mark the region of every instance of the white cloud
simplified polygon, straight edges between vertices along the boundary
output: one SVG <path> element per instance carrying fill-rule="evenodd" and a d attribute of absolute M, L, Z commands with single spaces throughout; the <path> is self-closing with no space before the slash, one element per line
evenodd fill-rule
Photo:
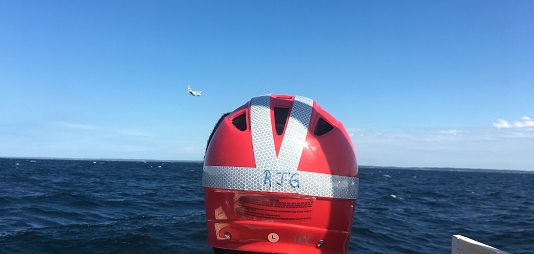
<path fill-rule="evenodd" d="M 526 127 L 522 129 L 512 127 L 504 130 L 494 128 L 472 129 L 454 129 L 435 131 L 407 131 L 383 132 L 379 135 L 375 133 L 352 139 L 360 165 L 391 166 L 446 167 L 469 168 L 485 168 L 534 170 L 534 164 L 531 158 L 531 148 L 534 144 L 534 131 L 525 131 Z"/>
<path fill-rule="evenodd" d="M 457 135 L 461 133 L 462 131 L 460 130 L 452 129 L 450 130 L 445 130 L 439 131 L 439 133 L 444 134 Z"/>
<path fill-rule="evenodd" d="M 125 136 L 136 137 L 144 137 L 149 138 L 156 137 L 156 135 L 151 133 L 130 129 L 121 129 L 115 130 L 107 128 L 102 128 L 92 125 L 76 123 L 64 121 L 60 121 L 59 124 L 65 128 L 73 129 L 75 130 L 98 131 L 102 133 L 106 133 L 111 135 L 115 135 L 117 134 Z"/>
<path fill-rule="evenodd" d="M 98 128 L 94 126 L 90 125 L 76 123 L 66 122 L 63 121 L 58 123 L 60 124 L 64 127 L 72 129 L 90 130 L 97 130 Z"/>
<path fill-rule="evenodd" d="M 498 119 L 496 123 L 495 121 L 493 124 L 494 127 L 499 128 L 517 128 L 534 127 L 534 120 L 527 116 L 523 116 L 520 121 L 514 121 L 513 123 L 509 123 L 509 122 L 503 119 Z"/>
<path fill-rule="evenodd" d="M 523 116 L 521 119 L 521 121 L 518 121 L 514 122 L 514 126 L 519 128 L 528 127 L 534 127 L 534 120 L 527 116 Z"/>
<path fill-rule="evenodd" d="M 348 127 L 350 128 L 346 128 L 347 132 L 362 132 L 366 130 L 362 128 L 356 128 Z"/>
<path fill-rule="evenodd" d="M 503 119 L 498 119 L 496 123 L 495 121 L 493 124 L 494 127 L 499 128 L 510 128 L 513 126 L 505 120 Z"/>
<path fill-rule="evenodd" d="M 346 128 L 346 130 L 348 133 L 349 137 L 354 137 L 355 135 L 362 136 L 364 135 L 365 129 L 361 128 L 352 128 L 348 127 L 350 128 Z"/>
<path fill-rule="evenodd" d="M 146 137 L 155 137 L 155 135 L 153 134 L 143 132 L 134 130 L 120 130 L 119 133 L 125 135 L 129 136 Z"/>
<path fill-rule="evenodd" d="M 192 152 L 196 150 L 196 148 L 192 146 L 187 146 L 180 148 L 184 151 L 188 152 Z"/>

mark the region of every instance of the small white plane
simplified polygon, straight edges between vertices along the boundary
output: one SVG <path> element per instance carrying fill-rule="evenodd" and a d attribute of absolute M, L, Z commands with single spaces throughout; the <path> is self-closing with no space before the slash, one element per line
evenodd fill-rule
<path fill-rule="evenodd" d="M 193 91 L 190 87 L 190 85 L 188 85 L 188 90 L 187 90 L 191 95 L 196 96 L 201 96 L 202 91 Z"/>

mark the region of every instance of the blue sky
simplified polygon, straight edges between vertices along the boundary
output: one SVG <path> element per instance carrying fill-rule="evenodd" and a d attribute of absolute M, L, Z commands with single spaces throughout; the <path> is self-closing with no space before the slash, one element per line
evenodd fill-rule
<path fill-rule="evenodd" d="M 208 135 L 220 115 L 236 108 L 255 96 L 268 93 L 306 96 L 313 99 L 345 125 L 352 138 L 360 165 L 384 166 L 453 167 L 534 170 L 534 5 L 534 1 L 161 1 L 0 1 L 0 157 L 40 157 L 181 160 L 202 160 Z M 192 97 L 185 92 L 188 84 L 204 93 L 202 97 Z"/>

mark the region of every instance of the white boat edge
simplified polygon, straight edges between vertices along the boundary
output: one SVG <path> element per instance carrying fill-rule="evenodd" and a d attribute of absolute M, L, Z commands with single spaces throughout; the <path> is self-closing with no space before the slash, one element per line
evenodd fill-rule
<path fill-rule="evenodd" d="M 452 237 L 451 250 L 451 254 L 497 254 L 495 253 L 502 254 L 511 254 L 506 252 L 485 244 L 476 241 L 464 236 L 460 235 L 453 235 Z"/>

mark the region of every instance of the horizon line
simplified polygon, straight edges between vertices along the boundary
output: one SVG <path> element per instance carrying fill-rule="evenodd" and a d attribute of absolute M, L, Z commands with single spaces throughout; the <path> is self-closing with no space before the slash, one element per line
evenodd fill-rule
<path fill-rule="evenodd" d="M 72 158 L 50 157 L 36 157 L 0 156 L 0 159 L 18 159 L 41 160 L 63 160 L 98 161 L 140 161 L 144 162 L 148 161 L 153 162 L 182 162 L 197 163 L 201 163 L 205 160 L 183 160 L 175 159 L 177 160 L 169 159 L 140 159 L 102 158 Z M 429 167 L 425 166 L 388 166 L 366 165 L 358 165 L 358 167 L 367 168 L 383 168 L 404 169 L 427 170 L 435 170 L 458 171 L 462 170 L 481 171 L 487 171 L 524 172 L 534 172 L 534 170 L 520 169 L 502 169 L 480 168 L 446 167 L 433 166 Z"/>

